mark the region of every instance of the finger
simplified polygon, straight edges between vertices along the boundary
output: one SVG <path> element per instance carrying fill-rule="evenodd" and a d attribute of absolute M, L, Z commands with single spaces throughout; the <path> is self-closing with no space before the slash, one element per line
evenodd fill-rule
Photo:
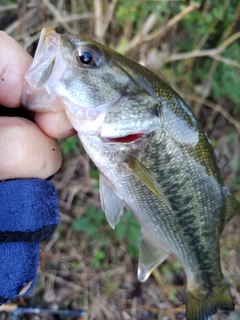
<path fill-rule="evenodd" d="M 12 38 L 0 30 L 0 48 L 1 46 L 0 55 L 0 104 L 9 107 L 15 107 L 20 106 L 24 80 L 24 76 L 32 61 L 32 57 Z M 76 133 L 69 121 L 64 112 L 56 113 L 49 112 L 49 113 L 35 114 L 35 121 L 44 132 L 51 137 L 60 138 L 70 137 Z"/>
<path fill-rule="evenodd" d="M 41 179 L 45 179 L 52 175 L 60 168 L 62 159 L 59 145 L 57 141 L 47 136 L 32 122 L 24 118 L 0 117 L 0 179 L 2 180 L 20 178 L 32 178 L 36 177 Z"/>
<path fill-rule="evenodd" d="M 24 75 L 32 62 L 32 58 L 14 39 L 10 37 L 4 32 L 0 31 L 0 89 L 0 104 L 1 104 L 7 107 L 17 107 L 20 105 L 23 87 L 24 79 Z"/>
<path fill-rule="evenodd" d="M 75 130 L 72 126 L 64 111 L 63 112 L 59 112 L 55 113 L 56 112 L 37 113 L 35 114 L 34 119 L 35 122 L 41 129 L 44 132 L 49 136 L 55 138 L 64 138 L 72 136 L 76 134 Z"/>

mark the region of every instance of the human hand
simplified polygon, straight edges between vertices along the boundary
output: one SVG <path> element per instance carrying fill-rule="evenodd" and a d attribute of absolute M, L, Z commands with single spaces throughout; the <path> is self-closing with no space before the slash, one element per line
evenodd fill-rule
<path fill-rule="evenodd" d="M 18 117 L 0 117 L 0 180 L 14 179 L 19 178 L 36 178 L 45 179 L 55 173 L 61 165 L 62 158 L 60 148 L 58 142 L 53 138 L 63 138 L 74 135 L 75 131 L 66 116 L 64 112 L 55 113 L 50 112 L 46 113 L 40 113 L 34 114 L 34 122 Z M 16 108 L 20 106 L 21 99 L 24 81 L 24 76 L 32 61 L 32 57 L 13 39 L 0 30 L 0 105 L 10 108 Z"/>
<path fill-rule="evenodd" d="M 10 117 L 0 116 L 0 195 L 1 204 L 0 209 L 0 256 L 5 258 L 0 260 L 0 305 L 12 298 L 16 298 L 30 292 L 36 283 L 39 264 L 40 243 L 50 237 L 59 223 L 58 200 L 57 194 L 54 186 L 50 181 L 44 180 L 53 174 L 59 169 L 62 160 L 60 148 L 56 138 L 62 138 L 76 134 L 64 113 L 33 114 L 34 122 L 21 117 L 14 117 L 14 109 L 20 106 L 21 99 L 24 82 L 24 75 L 32 61 L 32 57 L 13 39 L 0 30 L 0 115 L 4 109 L 1 105 L 8 108 Z"/>

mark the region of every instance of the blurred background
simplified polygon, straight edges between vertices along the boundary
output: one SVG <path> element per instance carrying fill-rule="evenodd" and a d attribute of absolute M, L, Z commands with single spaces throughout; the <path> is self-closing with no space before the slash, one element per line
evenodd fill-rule
<path fill-rule="evenodd" d="M 30 54 L 34 55 L 40 32 L 43 27 L 51 27 L 60 33 L 85 34 L 137 61 L 155 72 L 184 98 L 202 124 L 210 139 L 215 150 L 223 178 L 228 190 L 240 201 L 240 2 L 236 0 L 165 1 L 161 0 L 97 0 L 93 1 L 73 0 L 0 0 L 0 28 L 18 41 Z M 13 301 L 1 309 L 0 320 L 13 318 L 7 310 L 27 307 L 56 310 L 86 310 L 86 319 L 146 319 L 181 320 L 185 319 L 185 298 L 186 278 L 180 263 L 172 256 L 157 269 L 146 283 L 142 284 L 137 280 L 137 268 L 139 241 L 139 226 L 130 212 L 126 212 L 114 232 L 109 226 L 101 209 L 99 197 L 98 171 L 84 151 L 77 136 L 60 141 L 64 158 L 63 166 L 53 179 L 60 197 L 61 224 L 51 239 L 42 244 L 40 272 L 38 284 L 29 296 Z M 225 276 L 230 285 L 236 306 L 236 312 L 228 315 L 220 312 L 212 318 L 216 320 L 224 319 L 235 320 L 240 319 L 240 215 L 237 215 L 226 227 L 221 237 L 222 268 Z M 34 314 L 29 312 L 23 315 L 14 314 L 14 320 L 19 319 L 84 319 L 79 315 L 67 315 L 44 313 Z"/>

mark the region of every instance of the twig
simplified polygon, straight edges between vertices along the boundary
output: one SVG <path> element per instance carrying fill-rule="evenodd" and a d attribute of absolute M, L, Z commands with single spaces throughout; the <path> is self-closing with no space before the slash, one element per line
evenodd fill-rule
<path fill-rule="evenodd" d="M 0 12 L 11 10 L 16 9 L 18 8 L 18 4 L 9 4 L 11 5 L 0 6 Z"/>
<path fill-rule="evenodd" d="M 20 25 L 27 22 L 30 27 L 34 24 L 36 23 L 36 18 L 34 20 L 33 17 L 36 17 L 37 14 L 37 8 L 34 8 L 28 11 L 22 16 L 18 19 L 16 20 L 11 24 L 4 30 L 7 34 L 13 36 L 15 39 L 17 35 L 17 33 L 16 35 L 18 29 Z"/>
<path fill-rule="evenodd" d="M 4 30 L 8 34 L 13 36 L 18 41 L 24 39 L 25 43 L 25 47 L 29 46 L 36 40 L 37 40 L 39 35 L 34 35 L 33 37 L 29 37 L 29 34 L 39 31 L 45 26 L 48 25 L 49 27 L 56 28 L 60 23 L 66 30 L 66 31 L 72 34 L 76 34 L 76 31 L 68 26 L 67 22 L 71 22 L 74 20 L 79 20 L 83 19 L 94 18 L 93 14 L 86 13 L 81 15 L 70 15 L 63 17 L 55 7 L 47 0 L 41 0 L 44 4 L 52 13 L 55 19 L 49 21 L 45 21 L 40 27 L 39 25 L 39 21 L 40 20 L 36 19 L 37 13 L 37 8 L 33 8 L 33 9 L 28 11 L 19 19 L 15 21 L 9 26 Z M 35 30 L 31 32 L 18 34 L 14 34 L 19 27 L 19 25 L 27 22 L 29 31 L 33 26 Z"/>
<path fill-rule="evenodd" d="M 107 29 L 112 19 L 114 12 L 114 10 L 116 6 L 118 0 L 113 0 L 108 6 L 107 13 L 106 11 L 105 23 L 104 28 L 102 29 L 103 35 L 102 33 L 102 37 L 104 36 Z"/>
<path fill-rule="evenodd" d="M 143 24 L 141 29 L 140 31 L 140 35 L 146 35 L 150 32 L 154 25 L 157 21 L 157 15 L 155 13 L 151 13 Z"/>
<path fill-rule="evenodd" d="M 10 4 L 8 5 L 1 5 L 0 8 L 0 12 L 11 10 L 14 10 L 19 8 L 19 5 L 17 4 Z M 26 6 L 27 8 L 31 8 L 36 7 L 36 3 L 30 3 L 26 4 Z"/>
<path fill-rule="evenodd" d="M 57 20 L 58 21 L 61 23 L 68 33 L 69 32 L 71 34 L 75 34 L 76 32 L 75 30 L 68 26 L 68 24 L 64 22 L 64 18 L 59 12 L 49 1 L 50 0 L 41 0 L 45 5 L 51 12 Z"/>
<path fill-rule="evenodd" d="M 137 39 L 139 39 L 144 36 L 148 34 L 152 29 L 157 21 L 157 17 L 155 13 L 151 13 L 143 24 L 140 31 L 139 32 L 131 41 L 131 42 L 138 41 Z M 116 51 L 122 52 L 121 51 L 121 41 L 116 49 Z"/>
<path fill-rule="evenodd" d="M 103 41 L 104 36 L 107 29 L 112 19 L 114 12 L 114 10 L 118 0 L 113 0 L 108 6 L 106 13 L 103 16 L 103 5 L 101 0 L 95 0 L 94 2 L 95 22 L 95 34 L 97 38 L 99 41 Z"/>
<path fill-rule="evenodd" d="M 70 288 L 78 292 L 82 292 L 83 290 L 83 289 L 80 285 L 76 284 L 73 283 L 61 278 L 60 276 L 55 276 L 57 275 L 52 274 L 49 272 L 41 272 L 41 275 L 43 275 L 47 277 L 49 282 L 49 280 L 50 280 L 57 283 L 64 284 L 65 286 Z"/>
<path fill-rule="evenodd" d="M 217 57 L 216 60 L 221 58 L 219 58 L 219 54 L 221 53 L 230 45 L 236 40 L 240 37 L 240 32 L 237 32 L 227 39 L 218 47 L 213 49 L 203 50 L 194 50 L 189 52 L 179 53 L 174 54 L 167 56 L 164 54 L 159 53 L 160 58 L 165 62 L 163 63 L 167 63 L 171 61 L 175 61 L 180 60 L 193 58 L 200 57 L 209 56 L 213 58 Z M 236 66 L 239 67 L 239 63 L 231 59 L 232 63 L 231 64 Z"/>
<path fill-rule="evenodd" d="M 213 31 L 217 24 L 219 22 L 227 8 L 227 5 L 228 7 L 230 1 L 228 0 L 226 0 L 224 4 L 221 8 L 221 10 L 217 17 L 214 20 L 208 29 L 208 30 L 205 34 L 201 39 L 201 40 L 197 46 L 196 45 L 196 50 L 200 50 L 204 45 L 209 37 L 212 31 Z"/>
<path fill-rule="evenodd" d="M 34 35 L 30 37 L 28 35 L 26 38 L 22 38 L 26 41 L 21 45 L 26 49 L 29 48 L 33 43 L 39 39 L 41 31 L 40 33 L 40 31 Z"/>
<path fill-rule="evenodd" d="M 162 316 L 166 316 L 176 312 L 185 312 L 186 310 L 186 309 L 185 305 L 179 306 L 181 307 L 172 308 L 168 310 L 162 310 L 149 306 L 145 305 L 137 304 L 137 308 L 138 307 L 151 312 L 156 313 Z"/>
<path fill-rule="evenodd" d="M 0 313 L 3 312 L 10 312 L 16 310 L 18 307 L 19 306 L 15 303 L 6 303 L 8 304 L 4 304 L 0 306 Z"/>
<path fill-rule="evenodd" d="M 224 57 L 220 55 L 215 55 L 213 56 L 212 57 L 212 58 L 218 61 L 222 62 L 226 64 L 231 65 L 240 69 L 240 63 L 237 62 L 237 61 Z"/>
<path fill-rule="evenodd" d="M 94 0 L 94 5 L 95 23 L 95 34 L 98 39 L 102 38 L 101 37 L 102 31 L 102 14 L 103 16 L 102 9 L 102 0 Z"/>
<path fill-rule="evenodd" d="M 61 22 L 69 22 L 78 21 L 84 19 L 89 19 L 94 18 L 94 15 L 90 13 L 85 13 L 87 14 L 75 15 L 71 15 L 64 17 L 62 17 L 62 21 L 60 22 L 57 20 L 49 20 L 40 25 L 37 25 L 37 27 L 28 29 L 28 32 L 22 33 L 15 37 L 16 41 L 20 41 L 24 40 L 23 44 L 24 48 L 28 48 L 34 42 L 39 39 L 41 29 L 46 26 L 47 26 L 54 29 L 59 26 L 60 23 L 61 25 Z M 35 34 L 31 37 L 30 34 Z"/>
<path fill-rule="evenodd" d="M 184 99 L 197 102 L 207 106 L 208 107 L 218 112 L 230 122 L 237 130 L 240 134 L 240 122 L 238 121 L 232 116 L 221 106 L 213 103 L 203 98 L 199 97 L 195 95 L 181 95 L 184 96 Z"/>
<path fill-rule="evenodd" d="M 138 46 L 143 44 L 143 43 L 151 41 L 157 38 L 159 39 L 160 38 L 164 36 L 167 31 L 180 21 L 188 14 L 200 6 L 196 3 L 193 3 L 186 8 L 178 14 L 171 18 L 163 28 L 148 35 L 142 35 L 140 34 L 135 37 L 131 42 L 131 43 L 124 51 L 125 54 L 129 54 L 132 51 Z"/>

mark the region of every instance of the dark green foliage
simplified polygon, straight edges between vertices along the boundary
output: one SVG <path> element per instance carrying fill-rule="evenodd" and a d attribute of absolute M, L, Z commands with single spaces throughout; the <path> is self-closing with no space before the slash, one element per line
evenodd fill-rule
<path fill-rule="evenodd" d="M 234 66 L 222 63 L 219 63 L 214 75 L 212 86 L 214 98 L 217 100 L 222 97 L 226 97 L 234 102 L 236 105 L 235 111 L 240 112 L 240 70 L 235 67 Z M 238 43 L 235 43 L 225 50 L 224 56 L 234 60 L 239 61 L 240 47 Z M 231 104 L 225 107 L 232 109 L 233 103 L 229 103 Z M 233 89 L 235 88 L 239 88 L 239 90 Z"/>
<path fill-rule="evenodd" d="M 103 212 L 91 206 L 92 207 L 87 208 L 84 216 L 80 218 L 77 218 L 72 224 L 72 230 L 80 232 L 85 231 L 88 236 L 89 237 L 98 238 L 99 234 L 98 230 L 100 231 L 105 222 L 105 216 Z"/>
<path fill-rule="evenodd" d="M 79 140 L 77 136 L 74 136 L 69 138 L 63 139 L 61 141 L 61 148 L 62 152 L 64 155 L 69 153 L 74 150 L 79 143 Z"/>
<path fill-rule="evenodd" d="M 105 215 L 102 211 L 91 206 L 86 209 L 86 212 L 84 216 L 75 220 L 72 224 L 72 230 L 79 232 L 85 232 L 90 240 L 97 240 L 102 245 L 115 241 L 117 246 L 117 242 L 122 242 L 126 243 L 128 254 L 138 255 L 139 241 L 139 235 L 140 227 L 138 223 L 130 211 L 126 211 L 123 216 L 121 220 L 117 225 L 114 231 L 107 225 L 107 229 L 106 226 L 107 221 Z"/>

